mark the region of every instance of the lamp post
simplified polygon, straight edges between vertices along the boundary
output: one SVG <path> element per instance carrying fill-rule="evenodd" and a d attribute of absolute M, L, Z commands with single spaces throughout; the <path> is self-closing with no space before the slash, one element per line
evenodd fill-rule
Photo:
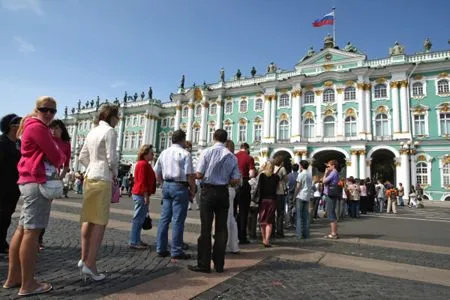
<path fill-rule="evenodd" d="M 416 153 L 416 149 L 420 143 L 417 141 L 413 142 L 412 140 L 408 140 L 405 144 L 405 142 L 401 142 L 400 145 L 402 149 L 401 150 L 401 154 L 406 154 L 408 163 L 409 170 L 407 170 L 406 169 L 408 178 L 407 183 L 404 188 L 405 188 L 405 194 L 409 200 L 410 187 L 415 185 L 413 181 L 414 178 L 413 178 L 412 174 L 415 173 L 415 159 L 416 158 L 412 159 L 415 155 Z"/>

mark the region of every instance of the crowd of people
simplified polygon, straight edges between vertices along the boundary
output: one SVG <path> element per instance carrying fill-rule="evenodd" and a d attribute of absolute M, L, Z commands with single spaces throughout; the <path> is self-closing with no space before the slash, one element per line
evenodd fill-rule
<path fill-rule="evenodd" d="M 150 199 L 159 184 L 162 188 L 162 209 L 156 237 L 156 250 L 159 257 L 170 257 L 174 259 L 192 259 L 183 238 L 185 221 L 190 204 L 195 202 L 200 212 L 201 231 L 197 244 L 197 264 L 188 266 L 190 271 L 210 273 L 212 260 L 215 272 L 224 272 L 225 253 L 239 254 L 241 246 L 257 238 L 257 228 L 260 228 L 262 245 L 269 249 L 273 237 L 283 238 L 285 228 L 295 228 L 297 239 L 309 239 L 309 224 L 319 217 L 327 217 L 330 222 L 330 231 L 324 238 L 335 239 L 339 238 L 337 221 L 348 215 L 355 218 L 370 211 L 382 211 L 387 205 L 387 212 L 396 213 L 396 204 L 403 205 L 404 190 L 401 184 L 396 188 L 388 182 L 374 184 L 370 179 L 340 178 L 338 161 L 328 161 L 323 176 L 310 176 L 308 161 L 303 160 L 293 165 L 290 173 L 281 155 L 265 162 L 257 171 L 248 143 L 242 143 L 236 154 L 234 145 L 223 128 L 214 131 L 214 145 L 202 151 L 197 166 L 193 167 L 192 146 L 183 130 L 173 132 L 171 146 L 160 153 L 158 159 L 154 162 L 153 146 L 148 144 L 140 146 L 133 174 L 126 175 L 118 181 L 117 132 L 113 129 L 119 123 L 119 111 L 117 106 L 107 103 L 99 107 L 95 126 L 88 134 L 79 155 L 79 161 L 86 168 L 84 172 L 70 170 L 70 138 L 62 120 L 53 119 L 57 111 L 56 102 L 52 97 L 39 97 L 32 112 L 23 118 L 12 113 L 1 119 L 0 154 L 0 180 L 4 185 L 0 199 L 0 252 L 9 254 L 8 277 L 2 288 L 19 288 L 19 296 L 26 296 L 50 292 L 52 284 L 40 282 L 34 278 L 37 252 L 43 249 L 43 236 L 49 221 L 52 200 L 65 196 L 70 188 L 83 195 L 80 222 L 81 255 L 77 265 L 83 280 L 102 281 L 106 276 L 97 269 L 97 256 L 109 219 L 110 205 L 114 197 L 113 189 L 119 186 L 132 197 L 134 213 L 131 224 L 129 248 L 139 250 L 149 249 L 149 245 L 141 240 L 141 231 L 149 216 Z M 18 226 L 9 245 L 5 240 L 19 197 L 23 200 Z M 412 188 L 409 197 L 412 205 L 420 205 L 414 200 L 420 197 L 420 191 Z M 170 224 L 172 224 L 172 240 L 169 247 L 168 237 Z"/>

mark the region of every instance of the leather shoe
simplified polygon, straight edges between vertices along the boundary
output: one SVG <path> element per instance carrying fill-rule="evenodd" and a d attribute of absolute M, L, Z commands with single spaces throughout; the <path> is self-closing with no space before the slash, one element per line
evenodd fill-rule
<path fill-rule="evenodd" d="M 222 267 L 214 266 L 216 272 L 219 273 L 223 273 L 224 272 L 224 268 Z"/>
<path fill-rule="evenodd" d="M 207 268 L 202 268 L 198 266 L 196 266 L 188 265 L 188 269 L 191 271 L 195 272 L 210 273 L 211 273 L 211 270 Z"/>
<path fill-rule="evenodd" d="M 190 258 L 193 257 L 189 254 L 183 253 L 183 254 L 175 256 L 170 257 L 173 259 L 184 260 L 192 259 Z"/>
<path fill-rule="evenodd" d="M 185 251 L 189 249 L 189 245 L 185 243 L 183 243 L 182 247 L 183 251 L 184 249 Z"/>
<path fill-rule="evenodd" d="M 170 256 L 170 252 L 168 251 L 164 251 L 162 252 L 158 252 L 158 257 L 162 257 L 164 258 Z"/>

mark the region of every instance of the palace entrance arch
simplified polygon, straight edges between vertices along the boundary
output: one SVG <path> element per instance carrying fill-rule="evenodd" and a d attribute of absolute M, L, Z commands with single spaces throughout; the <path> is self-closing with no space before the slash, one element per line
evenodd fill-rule
<path fill-rule="evenodd" d="M 317 152 L 312 154 L 312 176 L 323 176 L 326 168 L 326 163 L 331 160 L 337 160 L 339 165 L 338 170 L 341 176 L 346 177 L 346 154 L 340 151 L 336 150 L 328 149 L 322 150 L 317 150 Z"/>
<path fill-rule="evenodd" d="M 396 177 L 395 154 L 388 149 L 378 149 L 372 153 L 371 158 L 371 176 L 374 181 L 379 179 L 383 182 L 388 181 L 395 185 L 396 185 Z"/>

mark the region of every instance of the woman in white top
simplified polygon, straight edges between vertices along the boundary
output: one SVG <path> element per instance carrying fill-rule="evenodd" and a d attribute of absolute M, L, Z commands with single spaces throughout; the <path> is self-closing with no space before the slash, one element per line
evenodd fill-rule
<path fill-rule="evenodd" d="M 227 221 L 228 234 L 228 238 L 226 247 L 226 251 L 234 254 L 238 254 L 240 250 L 239 248 L 238 231 L 236 219 L 234 216 L 234 212 L 233 208 L 234 204 L 234 200 L 236 195 L 236 186 L 229 185 L 228 189 L 229 195 L 229 207 Z M 235 148 L 233 141 L 227 140 L 225 143 L 226 148 L 234 154 Z"/>
<path fill-rule="evenodd" d="M 366 183 L 364 179 L 361 179 L 360 182 L 360 195 L 361 213 L 366 215 L 369 207 L 367 189 Z"/>
<path fill-rule="evenodd" d="M 118 170 L 116 149 L 117 141 L 117 135 L 114 128 L 119 121 L 119 112 L 117 106 L 110 104 L 104 104 L 99 108 L 98 115 L 98 125 L 90 131 L 80 153 L 79 160 L 86 168 L 86 177 L 84 181 L 84 199 L 81 214 L 81 248 L 82 246 L 81 257 L 78 266 L 84 279 L 88 276 L 95 281 L 99 281 L 104 279 L 105 275 L 97 272 L 96 259 L 98 249 L 103 239 L 105 228 L 108 222 L 110 205 L 112 194 L 112 183 L 116 179 Z"/>

